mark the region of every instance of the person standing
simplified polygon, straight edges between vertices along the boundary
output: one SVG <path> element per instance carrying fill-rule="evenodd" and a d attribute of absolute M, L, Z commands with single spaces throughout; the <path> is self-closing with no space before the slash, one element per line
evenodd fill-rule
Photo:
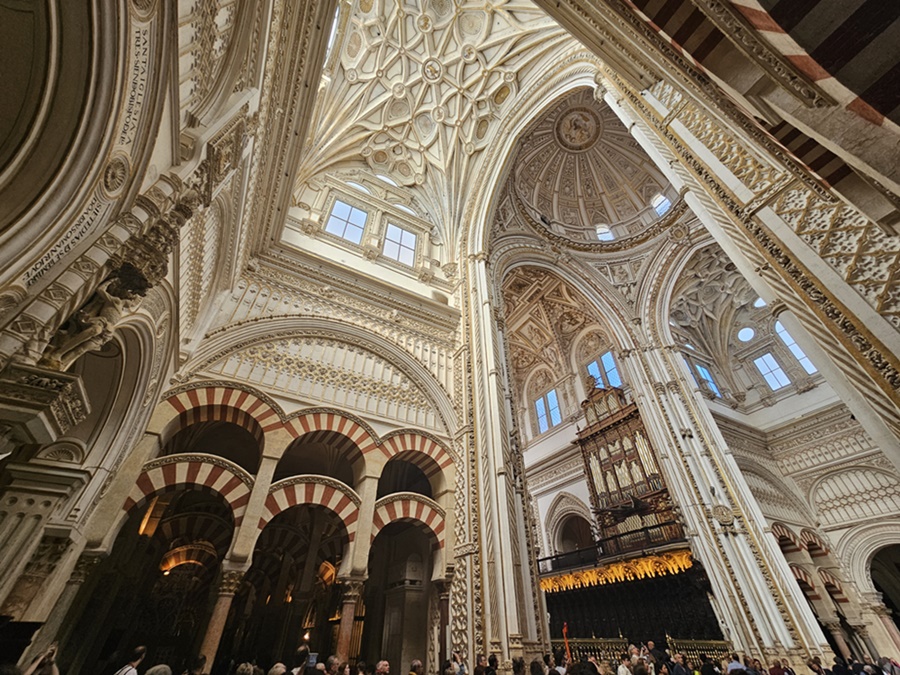
<path fill-rule="evenodd" d="M 137 670 L 137 666 L 144 660 L 147 650 L 145 646 L 138 646 L 133 650 L 127 663 L 114 674 L 117 675 L 138 675 Z"/>

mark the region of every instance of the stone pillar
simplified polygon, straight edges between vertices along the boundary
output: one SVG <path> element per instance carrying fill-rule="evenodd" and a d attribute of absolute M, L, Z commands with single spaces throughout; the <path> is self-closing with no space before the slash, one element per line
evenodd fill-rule
<path fill-rule="evenodd" d="M 224 570 L 219 585 L 219 594 L 207 627 L 200 651 L 200 655 L 206 657 L 207 669 L 211 671 L 219 645 L 225 626 L 233 598 L 243 579 L 244 572 L 240 570 Z"/>
<path fill-rule="evenodd" d="M 54 605 L 48 618 L 25 653 L 21 661 L 22 665 L 29 663 L 33 658 L 46 651 L 52 642 L 57 641 L 61 643 L 65 640 L 61 633 L 64 629 L 64 622 L 80 589 L 90 574 L 102 559 L 100 555 L 90 555 L 82 553 L 79 557 L 62 592 Z"/>
<path fill-rule="evenodd" d="M 42 540 L 44 525 L 62 503 L 86 483 L 89 474 L 85 470 L 62 468 L 58 463 L 47 460 L 34 459 L 26 463 L 12 462 L 6 465 L 4 472 L 9 482 L 0 491 L 0 569 L 4 570 L 0 582 L 0 600 L 6 601 Z"/>
<path fill-rule="evenodd" d="M 829 632 L 835 641 L 840 655 L 846 662 L 851 658 L 851 651 L 847 643 L 839 621 L 827 621 L 822 624 Z"/>
<path fill-rule="evenodd" d="M 713 590 L 718 614 L 727 636 L 737 651 L 785 657 L 799 649 L 826 659 L 830 651 L 822 632 L 773 539 L 766 536 L 760 524 L 766 522 L 709 411 L 696 393 L 692 392 L 679 350 L 673 346 L 622 350 L 619 355 L 674 502 L 679 508 L 694 556 L 704 564 Z M 659 343 L 659 337 L 647 336 L 649 344 Z"/>
<path fill-rule="evenodd" d="M 876 615 L 890 637 L 893 643 L 895 653 L 900 651 L 900 630 L 892 619 L 891 612 L 883 603 L 879 602 L 872 605 L 872 612 Z"/>
<path fill-rule="evenodd" d="M 355 615 L 357 602 L 363 590 L 365 579 L 342 579 L 341 583 L 344 588 L 342 599 L 342 606 L 337 643 L 335 652 L 338 662 L 344 662 L 349 660 L 349 653 L 355 620 Z"/>
<path fill-rule="evenodd" d="M 67 536 L 57 536 L 45 534 L 40 541 L 6 598 L 0 606 L 0 615 L 6 615 L 17 621 L 22 619 L 31 603 L 67 553 L 72 542 Z"/>
<path fill-rule="evenodd" d="M 851 627 L 859 638 L 863 641 L 870 655 L 876 662 L 880 655 L 880 654 L 872 639 L 867 626 L 863 624 L 852 624 Z"/>
<path fill-rule="evenodd" d="M 442 663 L 450 657 L 449 634 L 448 635 L 449 625 L 450 587 L 451 585 L 449 581 L 439 581 L 437 587 L 439 600 L 440 622 L 438 641 L 439 639 L 438 663 Z"/>

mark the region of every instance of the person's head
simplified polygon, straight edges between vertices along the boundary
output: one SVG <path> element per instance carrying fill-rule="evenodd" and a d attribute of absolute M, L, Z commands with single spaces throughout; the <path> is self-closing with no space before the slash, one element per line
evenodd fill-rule
<path fill-rule="evenodd" d="M 864 654 L 863 657 L 863 663 L 866 664 L 873 665 L 873 662 L 871 658 L 868 654 Z"/>
<path fill-rule="evenodd" d="M 699 657 L 701 664 L 704 663 L 708 662 L 709 660 L 708 656 L 705 654 L 700 654 Z"/>
<path fill-rule="evenodd" d="M 732 653 L 731 656 L 731 660 L 734 662 L 739 662 L 739 657 L 737 653 Z"/>
<path fill-rule="evenodd" d="M 646 665 L 643 661 L 640 661 L 636 664 L 635 664 L 632 671 L 633 675 L 649 675 L 649 671 Z"/>
<path fill-rule="evenodd" d="M 529 675 L 543 675 L 544 671 L 544 664 L 540 661 L 534 658 L 529 666 Z M 547 656 L 545 656 L 545 660 L 549 660 Z"/>
<path fill-rule="evenodd" d="M 648 649 L 649 650 L 653 650 L 655 647 L 655 643 L 652 641 L 647 641 L 646 645 Z"/>
<path fill-rule="evenodd" d="M 684 663 L 684 658 L 683 654 L 679 653 L 675 653 L 673 657 L 675 663 L 683 665 Z"/>
<path fill-rule="evenodd" d="M 422 661 L 418 659 L 414 659 L 411 663 L 410 668 L 410 672 L 418 675 L 422 675 L 424 670 Z"/>
<path fill-rule="evenodd" d="M 337 675 L 339 662 L 336 656 L 332 655 L 326 658 L 325 664 L 325 668 L 326 672 L 330 675 Z"/>
<path fill-rule="evenodd" d="M 877 659 L 877 665 L 883 669 L 890 667 L 890 658 L 882 656 Z"/>
<path fill-rule="evenodd" d="M 443 675 L 457 675 L 457 670 L 458 669 L 451 665 L 449 666 L 443 670 Z"/>
<path fill-rule="evenodd" d="M 630 660 L 629 654 L 623 652 L 620 656 L 620 661 L 625 664 L 627 664 Z"/>
<path fill-rule="evenodd" d="M 487 661 L 485 655 L 481 654 L 478 654 L 476 658 L 476 667 L 484 667 L 487 665 Z"/>
<path fill-rule="evenodd" d="M 513 675 L 524 675 L 525 671 L 525 663 L 524 658 L 518 657 L 512 658 L 512 667 Z"/>
<path fill-rule="evenodd" d="M 367 671 L 367 667 L 364 661 L 360 660 L 356 664 L 356 672 L 360 675 L 364 675 Z"/>
<path fill-rule="evenodd" d="M 282 663 L 278 662 L 273 665 L 270 669 L 267 675 L 284 675 L 287 670 L 286 666 Z"/>
<path fill-rule="evenodd" d="M 351 668 L 349 662 L 346 661 L 339 664 L 337 671 L 338 675 L 351 675 Z"/>
<path fill-rule="evenodd" d="M 308 645 L 302 644 L 296 650 L 293 659 L 293 667 L 302 669 L 308 666 L 310 650 Z"/>
<path fill-rule="evenodd" d="M 245 662 L 239 665 L 236 670 L 236 675 L 253 675 L 253 664 Z"/>
<path fill-rule="evenodd" d="M 566 653 L 560 653 L 557 658 L 556 660 L 559 666 L 564 667 L 566 667 L 568 663 L 568 660 L 565 654 Z"/>
<path fill-rule="evenodd" d="M 192 675 L 201 675 L 204 671 L 206 664 L 208 658 L 204 655 L 199 655 L 191 660 L 189 663 L 189 670 Z"/>
<path fill-rule="evenodd" d="M 787 659 L 782 659 L 781 664 L 783 668 L 787 668 L 789 667 L 789 663 Z"/>
<path fill-rule="evenodd" d="M 381 660 L 377 662 L 375 670 L 376 675 L 388 675 L 390 671 L 389 661 L 385 660 Z"/>
<path fill-rule="evenodd" d="M 757 659 L 753 659 L 753 661 L 752 661 L 754 669 L 759 670 L 762 668 L 761 660 Z"/>
<path fill-rule="evenodd" d="M 545 653 L 543 656 L 543 661 L 545 666 L 550 667 L 552 667 L 552 657 L 549 653 Z"/>
<path fill-rule="evenodd" d="M 163 664 L 159 664 L 148 669 L 145 675 L 172 675 L 172 671 L 169 665 Z"/>
<path fill-rule="evenodd" d="M 488 659 L 488 664 L 490 667 L 496 671 L 498 667 L 498 659 L 496 655 L 495 654 L 491 654 Z"/>
<path fill-rule="evenodd" d="M 142 662 L 146 654 L 147 648 L 144 646 L 138 646 L 133 649 L 131 653 L 129 658 L 128 663 L 135 667 Z"/>
<path fill-rule="evenodd" d="M 253 668 L 253 675 L 266 675 L 265 670 L 264 672 L 263 668 L 258 665 L 254 665 Z"/>
<path fill-rule="evenodd" d="M 657 672 L 657 675 L 668 675 L 669 671 L 667 664 L 664 662 L 658 666 Z"/>

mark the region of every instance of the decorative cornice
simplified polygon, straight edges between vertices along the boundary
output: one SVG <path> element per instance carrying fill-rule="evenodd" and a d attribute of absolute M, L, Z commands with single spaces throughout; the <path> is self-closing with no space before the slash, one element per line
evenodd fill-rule
<path fill-rule="evenodd" d="M 239 466 L 219 456 L 195 453 L 168 455 L 148 462 L 143 465 L 142 472 L 144 472 L 172 464 L 177 464 L 187 462 L 201 462 L 207 464 L 211 464 L 226 469 L 231 472 L 243 482 L 247 487 L 252 489 L 254 482 L 254 478 L 245 470 Z"/>

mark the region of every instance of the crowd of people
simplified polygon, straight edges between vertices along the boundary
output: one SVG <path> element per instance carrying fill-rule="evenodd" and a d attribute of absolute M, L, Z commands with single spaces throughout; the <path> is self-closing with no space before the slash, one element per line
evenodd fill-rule
<path fill-rule="evenodd" d="M 618 665 L 591 657 L 571 661 L 565 652 L 546 654 L 527 665 L 523 658 L 512 659 L 513 675 L 797 675 L 787 660 L 774 659 L 767 669 L 759 659 L 744 656 L 742 660 L 736 652 L 719 663 L 701 653 L 695 661 L 680 652 L 672 653 L 658 649 L 652 640 L 640 647 L 629 645 L 628 651 L 621 654 Z M 234 663 L 229 669 L 229 675 L 390 675 L 390 663 L 382 659 L 371 666 L 363 662 L 340 662 L 334 655 L 320 661 L 311 654 L 309 646 L 305 644 L 296 649 L 290 664 L 276 663 L 267 671 L 255 663 Z M 811 658 L 806 664 L 812 675 L 900 675 L 900 663 L 887 657 L 880 657 L 876 662 L 864 655 L 862 662 L 852 658 L 847 662 L 836 656 L 830 668 L 824 667 L 819 657 Z M 445 661 L 440 671 L 441 675 L 497 675 L 498 660 L 496 655 L 477 655 L 471 674 L 459 652 L 454 652 L 450 660 Z M 53 644 L 45 653 L 35 659 L 24 670 L 14 666 L 0 666 L 0 675 L 60 675 L 55 660 L 57 647 Z M 146 647 L 141 646 L 134 649 L 114 675 L 139 675 L 138 669 L 144 662 L 147 652 Z M 206 659 L 201 656 L 191 661 L 181 675 L 208 675 Z M 170 665 L 161 664 L 145 669 L 143 675 L 174 675 Z M 424 675 L 423 661 L 416 659 L 410 663 L 409 675 Z"/>

